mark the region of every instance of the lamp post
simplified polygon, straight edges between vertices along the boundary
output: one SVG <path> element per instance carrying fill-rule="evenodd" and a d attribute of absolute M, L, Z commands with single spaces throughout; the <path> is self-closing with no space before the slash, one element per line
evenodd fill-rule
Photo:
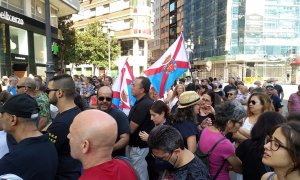
<path fill-rule="evenodd" d="M 54 76 L 55 72 L 54 67 L 54 63 L 52 57 L 52 49 L 51 51 L 52 43 L 51 31 L 50 18 L 50 4 L 49 0 L 45 0 L 45 20 L 46 36 L 47 54 L 46 72 L 46 76 L 47 82 Z"/>
<path fill-rule="evenodd" d="M 188 59 L 190 63 L 190 67 L 191 66 L 189 70 L 191 74 L 191 78 L 192 76 L 192 72 L 191 70 L 193 62 L 192 58 L 189 57 L 191 57 L 190 54 L 193 53 L 194 48 L 194 44 L 192 40 L 190 38 L 183 44 L 185 44 L 186 50 L 188 53 Z"/>
<path fill-rule="evenodd" d="M 111 27 L 109 22 L 107 20 L 106 24 L 102 25 L 102 30 L 105 35 L 106 33 L 106 35 L 108 39 L 108 70 L 107 75 L 110 76 L 111 76 L 111 41 L 112 39 L 110 38 L 114 36 L 114 31 L 112 27 Z"/>

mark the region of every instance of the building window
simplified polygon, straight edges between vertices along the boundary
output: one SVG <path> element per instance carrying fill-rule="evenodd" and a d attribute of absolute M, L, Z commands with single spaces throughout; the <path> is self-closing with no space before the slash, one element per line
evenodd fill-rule
<path fill-rule="evenodd" d="M 24 55 L 28 55 L 28 42 L 27 31 L 22 29 L 11 26 L 9 27 L 10 33 L 10 47 L 11 53 Z"/>
<path fill-rule="evenodd" d="M 42 35 L 34 33 L 34 46 L 35 58 L 35 62 L 38 63 L 42 64 L 46 64 L 47 59 L 46 52 L 47 51 L 46 46 L 46 37 Z"/>
<path fill-rule="evenodd" d="M 110 11 L 109 4 L 105 4 L 104 6 L 103 4 L 103 13 L 101 14 L 108 14 Z"/>
<path fill-rule="evenodd" d="M 175 9 L 175 4 L 176 6 L 175 2 L 172 2 L 170 5 L 170 12 L 174 11 Z"/>
<path fill-rule="evenodd" d="M 58 26 L 58 10 L 52 7 L 51 8 L 51 25 L 57 28 Z"/>
<path fill-rule="evenodd" d="M 139 56 L 144 56 L 144 40 L 140 40 L 138 41 L 139 45 Z"/>
<path fill-rule="evenodd" d="M 33 18 L 40 21 L 45 22 L 45 6 L 44 2 L 42 2 L 39 0 L 31 0 L 32 5 L 31 8 L 31 13 Z"/>
<path fill-rule="evenodd" d="M 125 41 L 121 41 L 120 46 L 121 44 L 121 55 L 124 56 L 133 55 L 133 40 L 123 40 Z"/>
<path fill-rule="evenodd" d="M 9 0 L 8 3 L 8 4 L 7 8 L 14 11 L 18 12 L 22 14 L 24 14 L 24 2 L 26 1 L 22 0 Z"/>

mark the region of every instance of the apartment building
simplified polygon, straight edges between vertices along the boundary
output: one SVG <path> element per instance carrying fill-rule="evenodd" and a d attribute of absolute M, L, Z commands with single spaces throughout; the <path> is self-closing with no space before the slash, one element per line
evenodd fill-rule
<path fill-rule="evenodd" d="M 0 73 L 1 77 L 5 75 L 7 76 L 14 74 L 20 77 L 26 76 L 29 74 L 37 74 L 45 76 L 47 57 L 47 49 L 52 47 L 46 47 L 45 16 L 45 4 L 43 0 L 0 0 L 0 50 Z M 52 40 L 54 43 L 58 41 L 58 17 L 64 16 L 75 13 L 79 10 L 79 2 L 76 0 L 51 0 L 50 5 Z M 54 62 L 58 62 L 58 56 L 53 55 Z"/>
<path fill-rule="evenodd" d="M 82 30 L 89 24 L 94 22 L 99 21 L 108 26 L 111 32 L 113 32 L 114 37 L 117 38 L 121 47 L 121 55 L 117 60 L 113 61 L 119 69 L 127 58 L 135 76 L 142 75 L 144 70 L 147 68 L 148 52 L 148 41 L 152 36 L 151 18 L 152 10 L 152 5 L 151 0 L 83 0 L 80 4 L 80 9 L 79 14 L 73 15 L 72 19 L 74 22 L 74 28 Z M 92 65 L 80 65 L 82 66 L 75 67 L 71 70 L 73 74 L 80 74 L 91 75 L 94 70 Z M 111 73 L 112 76 L 116 76 L 119 70 L 115 69 Z M 98 67 L 95 71 L 95 75 L 100 75 Z"/>

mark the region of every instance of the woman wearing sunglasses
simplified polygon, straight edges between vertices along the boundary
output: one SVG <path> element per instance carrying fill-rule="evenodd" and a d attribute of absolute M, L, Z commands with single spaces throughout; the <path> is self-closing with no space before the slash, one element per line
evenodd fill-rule
<path fill-rule="evenodd" d="M 270 112 L 274 111 L 274 108 L 272 104 L 271 100 L 267 94 L 261 93 L 253 93 L 249 98 L 247 105 L 247 116 L 243 121 L 242 127 L 237 132 L 233 134 L 233 137 L 240 143 L 244 141 L 245 140 L 251 138 L 250 133 L 258 118 L 263 112 Z"/>
<path fill-rule="evenodd" d="M 267 173 L 262 176 L 261 180 L 296 180 L 300 179 L 300 122 L 295 121 L 291 121 L 284 124 L 279 125 L 275 130 L 271 137 L 266 137 L 266 143 L 264 147 L 264 153 L 262 161 L 265 165 L 270 166 L 274 168 L 274 172 Z"/>

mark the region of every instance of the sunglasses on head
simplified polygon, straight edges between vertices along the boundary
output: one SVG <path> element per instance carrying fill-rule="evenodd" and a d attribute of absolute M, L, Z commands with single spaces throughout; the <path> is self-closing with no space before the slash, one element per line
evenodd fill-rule
<path fill-rule="evenodd" d="M 102 101 L 106 100 L 107 102 L 111 102 L 112 100 L 112 98 L 108 97 L 100 97 L 102 96 L 98 97 L 99 102 L 100 101 Z"/>

